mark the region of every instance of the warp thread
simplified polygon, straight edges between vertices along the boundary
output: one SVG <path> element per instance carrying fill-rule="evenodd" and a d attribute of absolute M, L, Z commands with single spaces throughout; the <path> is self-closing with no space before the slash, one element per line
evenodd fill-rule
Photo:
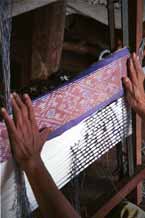
<path fill-rule="evenodd" d="M 90 154 L 91 152 L 91 159 L 97 160 L 96 159 L 96 153 L 94 149 L 97 147 L 99 148 L 99 152 L 103 154 L 105 149 L 106 148 L 102 146 L 109 146 L 109 151 L 112 146 L 110 142 L 112 139 L 112 134 L 108 134 L 106 140 L 102 139 L 106 136 L 104 134 L 106 131 L 110 122 L 111 122 L 112 126 L 112 131 L 113 135 L 118 135 L 122 142 L 123 144 L 123 141 L 129 133 L 131 119 L 130 114 L 130 110 L 127 110 L 127 115 L 126 113 L 126 109 L 125 109 L 127 106 L 124 99 L 124 101 L 122 101 L 122 115 L 123 123 L 120 123 L 120 119 L 117 115 L 113 110 L 112 108 L 106 108 L 106 109 L 103 114 L 98 112 L 98 113 L 89 117 L 84 121 L 85 125 L 85 127 L 81 134 L 81 138 L 71 148 L 72 155 L 72 159 L 71 174 L 72 178 L 74 178 L 71 183 L 73 189 L 75 193 L 73 195 L 74 202 L 74 206 L 79 213 L 81 214 L 81 212 L 80 193 L 84 191 L 84 184 L 85 174 L 80 178 L 79 179 L 78 173 L 80 168 L 84 168 L 83 165 L 87 165 Z M 112 191 L 117 192 L 119 191 L 113 181 L 113 176 L 111 171 L 108 166 L 107 172 L 106 170 L 102 168 L 102 172 L 104 176 L 108 178 L 112 187 Z M 101 135 L 96 134 L 100 131 Z M 81 148 L 83 144 L 84 149 L 82 150 Z M 126 200 L 125 199 L 124 196 L 122 199 Z M 121 127 L 117 128 L 115 128 L 119 126 Z M 85 191 L 87 190 L 85 187 Z M 83 158 L 83 163 L 82 161 Z"/>
<path fill-rule="evenodd" d="M 1 101 L 4 106 L 6 107 L 9 112 L 11 111 L 10 96 L 10 48 L 11 34 L 12 20 L 11 16 L 12 8 L 12 0 L 4 0 L 0 1 L 0 49 L 1 55 L 0 53 L 1 59 L 1 69 L 0 73 L 2 84 L 2 88 L 1 92 L 3 92 L 0 97 L 1 97 Z M 16 198 L 12 210 L 14 209 L 16 212 L 16 218 L 29 218 L 30 216 L 30 208 L 26 193 L 25 183 L 24 179 L 24 175 L 22 171 L 20 169 L 15 160 L 13 160 L 14 165 L 15 181 L 15 190 Z"/>
<path fill-rule="evenodd" d="M 4 1 L 0 1 L 0 42 L 1 50 L 0 48 L 1 54 L 1 61 L 2 67 L 1 65 L 2 70 L 0 74 L 2 83 L 2 87 L 1 91 L 3 96 L 0 97 L 3 99 L 1 99 L 3 103 L 9 112 L 10 112 L 10 73 L 10 47 L 11 29 L 11 18 L 8 18 L 8 17 L 10 10 L 11 0 L 2 0 Z"/>

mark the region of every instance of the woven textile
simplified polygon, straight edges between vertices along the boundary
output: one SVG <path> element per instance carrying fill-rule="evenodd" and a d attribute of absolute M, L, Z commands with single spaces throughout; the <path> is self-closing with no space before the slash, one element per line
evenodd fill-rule
<path fill-rule="evenodd" d="M 126 62 L 129 55 L 128 49 L 125 48 L 117 52 L 105 59 L 93 65 L 87 70 L 79 75 L 75 80 L 66 84 L 52 92 L 33 101 L 34 110 L 39 128 L 46 127 L 51 127 L 53 130 L 52 134 L 49 137 L 49 139 L 57 136 L 61 134 L 65 131 L 74 126 L 95 112 L 103 108 L 109 104 L 116 100 L 123 95 L 123 91 L 122 84 L 121 80 L 122 76 L 127 74 Z M 0 123 L 0 161 L 2 162 L 6 160 L 10 157 L 9 145 L 7 133 L 4 123 Z"/>
<path fill-rule="evenodd" d="M 96 112 L 75 126 L 65 132 L 59 136 L 52 139 L 46 142 L 43 148 L 41 155 L 46 167 L 50 173 L 59 189 L 62 188 L 69 182 L 77 175 L 84 171 L 84 170 L 112 148 L 119 142 L 123 141 L 125 137 L 129 136 L 132 132 L 132 128 L 130 116 L 130 110 L 126 107 L 126 103 L 123 97 L 112 103 L 101 110 Z M 26 179 L 26 184 L 28 197 L 30 202 L 31 208 L 36 209 L 37 205 L 36 201 L 28 181 Z"/>

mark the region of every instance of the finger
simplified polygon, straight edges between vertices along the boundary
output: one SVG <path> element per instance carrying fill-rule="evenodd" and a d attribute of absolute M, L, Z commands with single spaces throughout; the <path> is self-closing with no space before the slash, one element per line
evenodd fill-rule
<path fill-rule="evenodd" d="M 10 117 L 7 112 L 5 108 L 2 108 L 1 111 L 2 116 L 6 124 L 9 134 L 12 134 L 10 133 L 15 134 L 16 132 L 16 128 L 14 122 Z"/>
<path fill-rule="evenodd" d="M 138 58 L 135 53 L 133 53 L 132 58 L 134 67 L 136 71 L 136 74 L 139 79 L 140 75 L 141 77 L 143 73 L 141 65 Z"/>
<path fill-rule="evenodd" d="M 49 135 L 52 131 L 52 129 L 50 128 L 44 128 L 40 133 L 41 142 L 42 146 L 46 141 Z"/>
<path fill-rule="evenodd" d="M 129 78 L 127 77 L 126 77 L 122 79 L 123 81 L 123 83 L 127 92 L 132 93 L 133 91 L 132 83 L 131 82 Z"/>
<path fill-rule="evenodd" d="M 22 109 L 24 104 L 23 103 L 20 98 L 18 94 L 14 92 L 13 94 L 12 94 L 16 101 L 18 106 L 19 106 L 20 109 Z"/>
<path fill-rule="evenodd" d="M 134 86 L 135 83 L 136 85 L 137 83 L 137 78 L 136 71 L 133 64 L 132 58 L 133 57 L 129 58 L 128 63 L 128 71 L 130 79 Z"/>
<path fill-rule="evenodd" d="M 13 94 L 13 95 L 17 103 L 17 105 L 18 105 L 25 120 L 29 119 L 28 118 L 28 111 L 26 106 L 23 102 L 18 94 L 14 93 Z"/>
<path fill-rule="evenodd" d="M 128 92 L 126 98 L 127 96 L 127 100 L 130 107 L 132 107 L 132 99 L 133 99 L 131 94 Z"/>
<path fill-rule="evenodd" d="M 21 111 L 13 95 L 11 95 L 11 100 L 12 104 L 13 114 L 14 120 L 16 125 L 22 125 L 23 121 L 22 123 L 22 116 Z"/>
<path fill-rule="evenodd" d="M 28 111 L 28 115 L 32 125 L 36 125 L 37 126 L 36 122 L 33 108 L 31 99 L 30 98 L 27 94 L 24 94 L 24 101 Z"/>

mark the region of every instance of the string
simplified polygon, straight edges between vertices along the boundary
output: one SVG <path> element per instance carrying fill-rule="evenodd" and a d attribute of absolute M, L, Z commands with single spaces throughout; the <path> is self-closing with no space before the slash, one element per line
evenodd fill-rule
<path fill-rule="evenodd" d="M 2 86 L 1 93 L 2 91 L 1 98 L 2 104 L 6 107 L 9 112 L 10 112 L 10 47 L 11 29 L 11 25 L 12 19 L 7 17 L 10 15 L 8 14 L 12 11 L 9 9 L 11 9 L 10 5 L 12 5 L 12 4 L 11 0 L 2 0 L 4 1 L 0 1 L 0 29 L 1 53 L 1 58 L 2 70 L 1 74 Z"/>
<path fill-rule="evenodd" d="M 102 170 L 104 174 L 105 177 L 105 174 L 110 181 L 112 185 L 113 190 L 117 193 L 119 191 L 117 186 L 113 181 L 113 177 L 110 167 L 107 168 L 107 173 L 103 168 L 102 166 Z M 127 134 L 128 136 L 129 132 L 128 128 L 124 128 L 125 125 L 124 124 L 122 125 L 123 131 L 122 131 L 123 133 L 121 137 L 122 141 L 121 139 L 122 145 L 125 145 L 126 139 L 125 141 Z M 124 108 L 124 103 L 122 100 L 122 107 L 121 105 L 122 110 L 123 122 L 126 118 L 125 119 Z M 109 166 L 109 163 L 108 154 L 106 155 L 107 159 L 107 166 Z M 118 119 L 115 113 L 112 115 L 115 116 L 116 120 L 117 122 L 118 120 Z M 121 200 L 125 200 L 124 195 L 123 197 L 120 193 L 120 197 L 123 199 Z M 128 122 L 130 122 L 130 119 L 127 118 Z"/>
<path fill-rule="evenodd" d="M 1 92 L 2 93 L 0 97 L 1 99 L 1 104 L 6 107 L 6 108 L 9 113 L 11 112 L 10 91 L 10 81 L 11 77 L 10 70 L 10 49 L 11 39 L 12 19 L 12 0 L 4 0 L 0 1 L 0 42 L 1 62 L 1 70 L 0 74 L 2 83 Z M 14 170 L 15 178 L 14 180 L 15 184 L 15 200 L 11 209 L 9 210 L 16 211 L 16 218 L 26 218 L 30 217 L 30 208 L 26 193 L 25 183 L 24 176 L 23 172 L 21 171 L 14 158 L 13 161 Z"/>
<path fill-rule="evenodd" d="M 94 154 L 94 149 L 96 146 L 100 146 L 100 155 L 102 151 L 101 150 L 102 144 L 104 147 L 107 142 L 108 146 L 110 143 L 109 149 L 110 151 L 111 147 L 111 143 L 112 137 L 111 133 L 108 132 L 108 135 L 104 136 L 107 137 L 105 141 L 103 141 L 103 132 L 102 132 L 102 136 L 98 138 L 97 133 L 98 130 L 104 129 L 103 131 L 106 131 L 107 126 L 105 126 L 111 122 L 112 124 L 112 132 L 115 134 L 119 134 L 119 137 L 121 141 L 123 137 L 126 138 L 128 131 L 129 125 L 125 123 L 129 121 L 129 117 L 126 118 L 126 108 L 124 100 L 122 100 L 120 105 L 122 108 L 122 113 L 125 115 L 122 115 L 122 119 L 123 123 L 120 124 L 120 121 L 119 121 L 117 116 L 113 110 L 112 108 L 105 108 L 104 113 L 100 112 L 99 112 L 94 116 L 89 117 L 85 122 L 85 125 L 84 132 L 82 132 L 82 137 L 78 142 L 78 143 L 74 145 L 72 149 L 73 157 L 73 167 L 72 169 L 73 173 L 72 173 L 74 178 L 78 172 L 80 167 L 84 168 L 83 165 L 87 165 L 88 159 L 90 155 L 92 161 L 93 158 L 95 162 L 96 158 L 96 151 Z M 84 186 L 84 181 L 85 177 L 86 176 L 82 177 L 80 183 L 78 177 L 76 177 L 75 182 L 75 184 L 77 184 L 75 191 L 75 199 L 77 199 L 75 202 L 75 207 L 80 210 L 80 206 L 81 202 L 79 202 L 79 195 L 80 191 L 83 192 Z M 107 171 L 107 173 L 102 167 L 102 174 L 107 177 L 110 181 L 112 185 L 112 191 L 118 192 L 118 188 L 117 187 L 113 181 L 113 176 L 111 171 L 109 167 Z M 80 154 L 83 158 L 84 163 L 82 163 L 80 156 Z M 81 151 L 81 147 L 83 143 L 84 147 L 83 145 L 83 151 Z M 126 199 L 121 195 L 122 201 Z M 116 130 L 116 126 L 117 124 L 118 128 Z M 105 124 L 104 120 L 106 120 Z M 108 116 L 109 113 L 109 118 Z M 95 136 L 95 141 L 94 139 Z"/>

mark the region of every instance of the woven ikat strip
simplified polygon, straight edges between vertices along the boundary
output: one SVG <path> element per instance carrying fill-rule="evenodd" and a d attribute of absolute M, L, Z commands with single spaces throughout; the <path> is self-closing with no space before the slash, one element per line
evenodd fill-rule
<path fill-rule="evenodd" d="M 126 64 L 129 54 L 128 49 L 124 48 L 103 60 L 93 65 L 88 69 L 82 73 L 71 82 L 67 83 L 61 87 L 33 101 L 33 104 L 36 118 L 39 128 L 47 127 L 51 127 L 53 131 L 49 138 L 49 139 L 57 136 L 74 126 L 95 112 L 105 107 L 122 96 L 123 96 L 123 90 L 122 85 L 121 78 L 127 74 L 127 69 Z M 0 125 L 0 163 L 8 160 L 11 155 L 9 148 L 9 142 L 5 124 L 1 122 Z"/>

